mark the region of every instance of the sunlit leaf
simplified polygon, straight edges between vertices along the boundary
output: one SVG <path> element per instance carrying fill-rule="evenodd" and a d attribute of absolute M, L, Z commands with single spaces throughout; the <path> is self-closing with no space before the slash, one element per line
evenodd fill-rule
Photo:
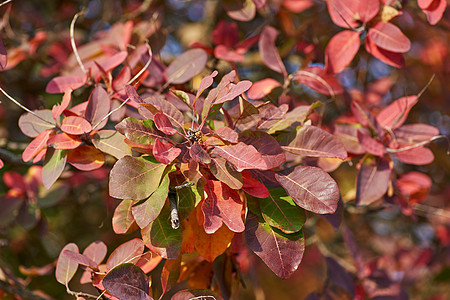
<path fill-rule="evenodd" d="M 203 92 L 203 91 L 210 87 L 213 83 L 214 81 L 214 77 L 217 76 L 218 73 L 215 69 L 212 74 L 207 76 L 203 78 L 199 85 L 196 97 L 197 99 Z"/>
<path fill-rule="evenodd" d="M 200 162 L 205 164 L 209 164 L 211 162 L 211 158 L 210 156 L 202 146 L 198 142 L 194 142 L 190 149 L 189 150 L 190 155 L 196 162 Z"/>
<path fill-rule="evenodd" d="M 121 264 L 126 263 L 136 263 L 139 259 L 144 251 L 145 246 L 143 241 L 141 239 L 136 238 L 124 243 L 117 247 L 109 257 L 106 263 L 108 270 L 110 270 L 115 267 Z"/>
<path fill-rule="evenodd" d="M 378 22 L 375 26 L 371 27 L 368 32 L 368 36 L 373 43 L 380 48 L 384 49 L 391 52 L 402 53 L 409 51 L 411 44 L 409 40 L 400 30 L 400 29 L 391 23 L 382 22 Z"/>
<path fill-rule="evenodd" d="M 182 151 L 181 149 L 176 147 L 172 144 L 168 142 L 163 142 L 158 139 L 156 139 L 153 148 L 153 154 L 155 158 L 155 159 L 164 164 L 168 164 L 172 162 L 173 160 L 177 158 Z"/>
<path fill-rule="evenodd" d="M 177 130 L 173 128 L 173 127 L 169 119 L 165 114 L 159 112 L 154 115 L 154 119 L 155 125 L 158 129 L 159 130 L 166 134 L 171 135 L 176 134 L 177 132 Z"/>
<path fill-rule="evenodd" d="M 37 117 L 30 113 L 23 114 L 19 119 L 18 123 L 19 127 L 24 134 L 30 137 L 36 137 L 42 132 L 46 130 L 54 128 L 56 125 L 55 121 L 52 116 L 52 112 L 49 110 L 37 110 L 33 112 L 40 117 L 49 122 L 45 122 Z"/>
<path fill-rule="evenodd" d="M 211 160 L 210 168 L 211 172 L 217 179 L 226 184 L 233 189 L 238 189 L 242 188 L 243 183 L 242 182 L 242 176 L 240 172 L 237 172 L 233 165 L 226 160 L 220 157 L 218 157 Z"/>
<path fill-rule="evenodd" d="M 271 78 L 266 78 L 259 81 L 253 83 L 253 84 L 248 91 L 248 97 L 251 99 L 259 99 L 264 97 L 271 93 L 271 91 L 277 87 L 281 87 L 281 83 Z"/>
<path fill-rule="evenodd" d="M 78 246 L 73 243 L 69 243 L 62 249 L 57 260 L 55 274 L 57 281 L 64 285 L 67 285 L 74 275 L 78 268 L 78 263 L 70 259 L 63 254 L 64 250 L 69 250 L 75 252 L 79 252 Z"/>
<path fill-rule="evenodd" d="M 343 88 L 335 77 L 331 74 L 327 73 L 325 69 L 320 67 L 314 66 L 310 67 L 303 68 L 296 72 L 296 76 L 293 78 L 300 83 L 304 84 L 320 93 L 330 96 L 334 96 L 343 92 Z"/>
<path fill-rule="evenodd" d="M 270 26 L 265 26 L 259 40 L 259 51 L 262 58 L 267 67 L 277 72 L 282 74 L 286 79 L 287 75 L 287 71 L 281 59 L 277 49 L 275 46 L 275 40 L 279 32 L 274 28 Z"/>
<path fill-rule="evenodd" d="M 131 156 L 132 152 L 130 147 L 124 142 L 124 136 L 118 132 L 114 130 L 101 130 L 96 133 L 94 137 L 90 138 L 92 142 L 96 148 L 103 152 L 111 155 L 118 159 L 128 155 Z"/>
<path fill-rule="evenodd" d="M 89 258 L 93 261 L 99 264 L 102 262 L 105 257 L 107 253 L 107 247 L 104 242 L 100 241 L 95 241 L 88 245 L 83 252 L 83 256 L 84 255 Z"/>
<path fill-rule="evenodd" d="M 84 85 L 86 80 L 84 77 L 74 76 L 58 76 L 60 77 L 55 77 L 49 81 L 49 82 L 46 87 L 46 92 L 49 93 L 63 93 L 68 89 L 75 90 L 79 88 Z"/>
<path fill-rule="evenodd" d="M 72 91 L 69 87 L 64 93 L 63 99 L 60 105 L 54 105 L 52 109 L 52 115 L 54 120 L 58 120 L 57 119 L 69 105 L 71 100 L 71 95 Z"/>
<path fill-rule="evenodd" d="M 157 189 L 152 194 L 149 198 L 142 203 L 132 208 L 133 215 L 136 222 L 140 228 L 145 228 L 148 224 L 152 222 L 157 218 L 161 211 L 166 201 L 168 194 L 170 181 L 168 175 L 165 175 L 161 181 L 161 183 Z"/>
<path fill-rule="evenodd" d="M 177 292 L 176 294 L 172 296 L 171 300 L 177 300 L 196 299 L 201 299 L 222 300 L 223 298 L 217 294 L 212 291 L 208 290 L 197 289 L 193 289 L 191 290 L 185 290 Z"/>
<path fill-rule="evenodd" d="M 410 149 L 404 151 L 398 152 L 395 153 L 399 160 L 404 163 L 408 164 L 419 165 L 424 165 L 429 164 L 434 161 L 434 156 L 433 152 L 429 149 L 424 147 L 418 147 Z"/>
<path fill-rule="evenodd" d="M 325 54 L 326 70 L 331 73 L 336 74 L 342 72 L 351 62 L 358 51 L 360 46 L 360 39 L 359 37 L 360 33 L 356 31 L 344 30 L 333 36 L 329 42 L 325 50 Z"/>
<path fill-rule="evenodd" d="M 279 144 L 274 137 L 262 131 L 244 131 L 239 134 L 239 141 L 252 146 L 260 153 L 266 165 L 266 169 L 271 169 L 279 166 L 286 161 L 286 157 L 284 152 L 282 148 Z"/>
<path fill-rule="evenodd" d="M 383 156 L 385 152 L 385 146 L 381 143 L 368 135 L 359 130 L 357 132 L 357 137 L 359 142 L 366 152 L 376 156 Z"/>
<path fill-rule="evenodd" d="M 222 139 L 226 141 L 228 141 L 232 143 L 237 143 L 238 141 L 238 133 L 234 130 L 229 127 L 225 126 L 215 130 L 214 133 L 216 134 Z"/>
<path fill-rule="evenodd" d="M 107 123 L 107 119 L 104 119 L 109 112 L 111 106 L 111 102 L 108 94 L 102 87 L 98 86 L 93 89 L 90 95 L 84 116 L 86 120 L 92 124 L 93 126 L 97 125 L 101 120 L 102 122 L 95 129 L 100 129 L 104 127 Z"/>
<path fill-rule="evenodd" d="M 56 150 L 52 148 L 48 148 L 46 153 L 42 171 L 42 177 L 44 185 L 48 190 L 59 177 L 63 171 L 66 164 L 67 156 L 67 152 L 64 150 Z"/>
<path fill-rule="evenodd" d="M 378 114 L 376 118 L 378 122 L 383 128 L 387 128 L 394 129 L 400 127 L 405 121 L 411 109 L 418 101 L 418 97 L 414 95 L 412 96 L 408 96 L 402 97 L 396 100 L 386 107 Z"/>
<path fill-rule="evenodd" d="M 64 132 L 62 132 L 51 137 L 48 141 L 48 146 L 56 149 L 63 150 L 67 150 L 74 149 L 81 145 L 82 142 L 79 136 L 75 135 L 71 135 Z"/>
<path fill-rule="evenodd" d="M 67 157 L 67 162 L 76 168 L 83 171 L 91 171 L 102 167 L 105 161 L 105 157 L 103 153 L 96 148 L 92 146 L 88 145 L 82 145 L 77 148 L 72 150 L 68 152 Z"/>
<path fill-rule="evenodd" d="M 250 249 L 263 260 L 266 265 L 279 277 L 285 279 L 290 277 L 297 269 L 302 259 L 305 248 L 305 241 L 302 231 L 291 234 L 286 234 L 279 230 L 272 227 L 266 223 L 258 219 L 256 215 L 249 213 L 246 221 L 245 238 Z"/>
<path fill-rule="evenodd" d="M 155 163 L 149 161 L 144 158 L 136 158 L 129 156 L 124 156 L 116 162 L 110 173 L 109 190 L 111 197 L 122 199 L 140 200 L 147 197 L 158 188 L 162 174 L 167 166 L 163 164 Z"/>
<path fill-rule="evenodd" d="M 281 172 L 275 174 L 276 178 L 296 204 L 305 209 L 318 214 L 327 214 L 336 212 L 338 202 L 340 197 L 339 189 L 333 178 L 327 173 L 320 168 L 305 166 L 297 166 L 292 170 L 288 170 Z"/>
<path fill-rule="evenodd" d="M 92 129 L 92 127 L 90 123 L 85 119 L 81 117 L 73 116 L 69 116 L 65 118 L 64 118 L 62 122 L 60 129 L 69 134 L 77 135 L 81 135 L 85 133 L 89 133 Z"/>
<path fill-rule="evenodd" d="M 62 255 L 66 256 L 69 259 L 77 263 L 77 264 L 85 266 L 90 268 L 94 270 L 98 270 L 98 264 L 89 258 L 82 254 L 78 253 L 78 248 L 76 252 L 67 249 L 62 251 Z"/>
<path fill-rule="evenodd" d="M 256 12 L 256 8 L 255 3 L 251 0 L 222 0 L 222 4 L 226 11 L 229 17 L 236 20 L 244 22 L 252 20 L 255 16 Z"/>
<path fill-rule="evenodd" d="M 106 290 L 112 295 L 120 299 L 139 300 L 152 300 L 153 298 L 149 296 L 149 286 L 146 274 L 138 267 L 132 264 L 126 263 L 120 265 L 109 271 L 103 279 L 102 283 Z"/>
<path fill-rule="evenodd" d="M 403 56 L 402 53 L 393 52 L 383 49 L 379 47 L 367 36 L 365 42 L 365 47 L 366 51 L 383 62 L 389 65 L 397 68 L 401 68 L 405 65 L 405 61 Z"/>
<path fill-rule="evenodd" d="M 260 198 L 264 198 L 269 197 L 269 192 L 267 188 L 264 184 L 252 177 L 252 176 L 248 171 L 244 170 L 242 173 L 243 182 L 243 186 L 242 189 L 248 194 L 255 197 Z"/>
<path fill-rule="evenodd" d="M 22 158 L 24 162 L 27 162 L 34 158 L 39 152 L 47 146 L 47 141 L 49 140 L 50 136 L 53 132 L 51 129 L 49 129 L 42 132 L 29 143 L 22 154 Z"/>
<path fill-rule="evenodd" d="M 135 201 L 129 200 L 122 200 L 118 205 L 115 210 L 112 219 L 112 223 L 113 231 L 117 234 L 123 234 L 128 233 L 132 231 L 137 228 L 132 212 L 132 206 Z"/>
<path fill-rule="evenodd" d="M 145 120 L 147 121 L 139 120 L 129 117 L 122 121 L 117 125 L 115 127 L 121 134 L 131 141 L 135 143 L 145 145 L 149 144 L 153 144 L 156 138 L 162 138 L 161 133 L 158 132 L 152 120 Z"/>
<path fill-rule="evenodd" d="M 256 169 L 267 170 L 267 165 L 260 154 L 254 147 L 250 145 L 246 145 L 245 143 L 240 142 L 236 145 L 230 146 L 215 147 L 211 152 L 212 154 L 216 154 L 224 158 L 232 163 L 236 168 L 239 172 L 245 169 Z"/>
<path fill-rule="evenodd" d="M 322 129 L 318 127 L 310 125 L 303 125 L 298 131 L 293 141 L 287 146 L 283 146 L 284 150 L 298 155 L 316 157 L 333 157 L 343 159 L 347 158 L 347 154 L 344 146 L 338 138 Z"/>

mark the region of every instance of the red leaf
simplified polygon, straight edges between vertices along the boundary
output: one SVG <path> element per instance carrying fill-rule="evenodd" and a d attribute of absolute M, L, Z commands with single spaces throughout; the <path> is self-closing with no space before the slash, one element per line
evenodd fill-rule
<path fill-rule="evenodd" d="M 155 158 L 156 159 L 160 162 L 164 164 L 168 164 L 172 162 L 181 153 L 181 149 L 176 147 L 170 143 L 166 143 L 162 142 L 158 139 L 156 139 L 154 144 L 153 147 L 153 154 Z"/>
<path fill-rule="evenodd" d="M 129 81 L 131 78 L 131 72 L 130 67 L 129 67 L 125 65 L 117 76 L 113 78 L 112 86 L 115 91 L 119 91 L 123 89 Z"/>
<path fill-rule="evenodd" d="M 229 187 L 225 184 L 219 181 L 208 180 L 205 189 L 207 196 L 202 205 L 202 209 L 204 216 L 204 226 L 206 234 L 212 234 L 218 230 L 222 225 L 224 222 L 230 230 L 234 232 L 242 232 L 245 228 L 241 215 L 243 204 L 237 192 Z"/>
<path fill-rule="evenodd" d="M 214 48 L 214 56 L 218 59 L 235 62 L 243 62 L 244 60 L 244 55 L 233 49 L 228 48 L 223 45 L 219 45 Z"/>
<path fill-rule="evenodd" d="M 376 118 L 380 126 L 384 128 L 395 129 L 401 126 L 405 121 L 411 109 L 418 101 L 418 97 L 414 95 L 412 96 L 402 97 L 396 100 L 392 103 L 386 107 L 378 114 Z"/>
<path fill-rule="evenodd" d="M 356 188 L 357 188 L 356 195 L 356 201 L 358 205 L 369 205 L 374 202 L 380 198 L 386 193 L 388 186 L 391 171 L 389 163 L 386 159 L 382 157 L 378 157 L 377 159 L 365 159 L 362 163 L 358 173 Z"/>
<path fill-rule="evenodd" d="M 135 87 L 130 85 L 126 85 L 125 88 L 126 93 L 127 95 L 130 99 L 132 101 L 140 104 L 144 102 L 140 96 L 138 94 Z"/>
<path fill-rule="evenodd" d="M 214 80 L 213 78 L 218 74 L 217 70 L 214 70 L 212 74 L 203 78 L 199 85 L 197 93 L 195 98 L 198 98 L 202 93 L 202 92 L 208 88 L 213 84 Z"/>
<path fill-rule="evenodd" d="M 297 269 L 303 257 L 305 246 L 305 241 L 302 231 L 292 234 L 286 234 L 281 231 L 270 226 L 266 223 L 258 220 L 258 217 L 251 213 L 248 214 L 245 226 L 245 238 L 250 249 L 263 260 L 268 267 L 279 277 L 285 279 L 290 277 Z"/>
<path fill-rule="evenodd" d="M 270 196 L 269 192 L 267 188 L 264 184 L 253 178 L 249 172 L 245 170 L 242 173 L 243 182 L 243 186 L 242 189 L 247 193 L 252 196 L 259 198 L 266 198 Z"/>
<path fill-rule="evenodd" d="M 194 142 L 194 143 L 189 150 L 190 156 L 197 162 L 208 164 L 211 162 L 211 159 L 209 155 L 198 142 Z"/>
<path fill-rule="evenodd" d="M 94 126 L 98 124 L 102 120 L 101 124 L 96 127 L 96 129 L 100 129 L 106 125 L 107 119 L 103 120 L 105 116 L 109 113 L 111 105 L 109 95 L 102 87 L 98 86 L 93 89 L 90 95 L 86 109 L 84 115 L 85 119 Z"/>
<path fill-rule="evenodd" d="M 406 199 L 410 205 L 423 202 L 428 194 L 432 183 L 431 179 L 425 174 L 418 172 L 410 172 L 401 176 L 396 182 L 396 186 L 399 190 L 401 194 L 402 198 Z"/>
<path fill-rule="evenodd" d="M 56 266 L 55 274 L 57 281 L 66 286 L 70 280 L 71 280 L 75 273 L 78 268 L 78 263 L 71 260 L 62 253 L 66 250 L 70 250 L 74 252 L 79 252 L 77 245 L 73 243 L 69 243 L 62 249 L 59 255 Z"/>
<path fill-rule="evenodd" d="M 379 0 L 369 0 L 365 1 L 353 0 L 331 0 L 327 1 L 327 5 L 330 16 L 333 22 L 337 25 L 344 28 L 355 28 L 360 26 L 360 22 L 362 23 L 366 23 L 376 16 L 379 10 Z"/>
<path fill-rule="evenodd" d="M 418 5 L 422 10 L 425 9 L 426 9 L 431 6 L 431 4 L 435 1 L 433 0 L 417 0 Z"/>
<path fill-rule="evenodd" d="M 418 147 L 412 149 L 399 152 L 395 153 L 400 161 L 407 164 L 420 165 L 424 165 L 429 164 L 434 161 L 434 156 L 432 151 L 430 149 L 422 147 Z"/>
<path fill-rule="evenodd" d="M 84 85 L 86 81 L 84 77 L 74 76 L 58 76 L 60 77 L 55 77 L 47 84 L 46 88 L 46 92 L 49 93 L 63 93 L 68 89 L 74 90 Z"/>
<path fill-rule="evenodd" d="M 72 90 L 71 89 L 67 89 L 64 93 L 64 95 L 62 101 L 60 105 L 54 105 L 52 109 L 52 115 L 54 120 L 56 120 L 63 112 L 68 106 L 70 104 L 71 98 L 71 94 Z"/>
<path fill-rule="evenodd" d="M 236 168 L 238 172 L 239 172 L 245 169 L 256 169 L 265 170 L 267 169 L 267 165 L 260 153 L 256 150 L 254 146 L 244 144 L 246 143 L 239 142 L 237 145 L 229 146 L 216 147 L 210 152 L 224 158 L 231 162 Z"/>
<path fill-rule="evenodd" d="M 7 64 L 7 51 L 5 46 L 2 40 L 0 38 L 0 67 L 4 70 Z"/>
<path fill-rule="evenodd" d="M 159 130 L 168 135 L 172 135 L 177 133 L 178 131 L 175 129 L 173 127 L 168 117 L 164 114 L 160 112 L 159 112 L 154 115 L 154 119 L 155 125 Z"/>
<path fill-rule="evenodd" d="M 352 100 L 351 105 L 350 103 L 352 113 L 358 122 L 359 123 L 363 126 L 373 128 L 371 129 L 376 130 L 377 125 L 375 116 L 370 112 L 368 108 L 363 105 L 362 103 L 357 100 Z"/>
<path fill-rule="evenodd" d="M 232 47 L 238 43 L 239 39 L 239 33 L 237 24 L 233 22 L 233 23 L 226 22 L 222 20 L 220 20 L 216 27 L 212 32 L 211 37 L 213 43 L 217 45 L 222 45 L 226 47 Z"/>
<path fill-rule="evenodd" d="M 274 28 L 270 26 L 265 26 L 259 40 L 259 51 L 262 58 L 267 67 L 277 72 L 282 74 L 286 78 L 287 76 L 287 72 L 276 47 L 275 46 L 275 40 L 279 32 Z"/>
<path fill-rule="evenodd" d="M 57 134 L 48 139 L 47 143 L 49 147 L 54 147 L 52 148 L 63 150 L 67 150 L 74 149 L 81 145 L 82 142 L 79 136 L 74 135 L 70 135 L 64 132 Z"/>
<path fill-rule="evenodd" d="M 409 39 L 401 32 L 399 28 L 390 23 L 380 22 L 373 27 L 369 29 L 368 34 L 368 38 L 377 46 L 382 49 L 392 52 L 399 53 L 403 53 L 409 51 L 411 44 Z"/>
<path fill-rule="evenodd" d="M 325 66 L 326 71 L 335 74 L 342 72 L 351 62 L 358 51 L 360 46 L 359 32 L 355 31 L 344 30 L 333 36 L 327 46 L 325 50 Z"/>
<path fill-rule="evenodd" d="M 190 49 L 179 56 L 171 63 L 165 71 L 168 83 L 177 84 L 184 83 L 189 80 L 197 74 L 203 69 L 206 64 L 208 57 L 205 51 L 201 49 Z"/>
<path fill-rule="evenodd" d="M 295 137 L 288 146 L 283 146 L 284 150 L 298 155 L 314 157 L 333 157 L 343 159 L 347 158 L 347 153 L 343 144 L 338 138 L 318 127 L 310 125 L 303 125 L 297 132 Z"/>
<path fill-rule="evenodd" d="M 282 3 L 283 6 L 290 11 L 295 13 L 299 13 L 313 6 L 314 5 L 314 1 L 312 0 L 283 0 Z"/>
<path fill-rule="evenodd" d="M 128 54 L 128 52 L 126 51 L 122 51 L 115 54 L 108 58 L 100 64 L 104 71 L 109 72 L 119 65 L 127 58 Z"/>
<path fill-rule="evenodd" d="M 259 99 L 264 97 L 271 93 L 271 91 L 277 87 L 281 86 L 281 83 L 275 80 L 270 78 L 268 78 L 261 80 L 253 83 L 253 84 L 248 91 L 248 97 L 251 99 Z"/>
<path fill-rule="evenodd" d="M 238 141 L 238 133 L 234 130 L 229 127 L 225 126 L 220 128 L 219 128 L 213 132 L 216 134 L 222 139 L 226 141 L 228 141 L 232 143 L 237 143 Z"/>
<path fill-rule="evenodd" d="M 376 156 L 383 156 L 386 151 L 384 145 L 367 135 L 358 130 L 357 132 L 357 136 L 358 140 L 361 145 L 367 152 Z"/>
<path fill-rule="evenodd" d="M 286 156 L 283 150 L 276 139 L 270 135 L 265 132 L 259 131 L 246 131 L 241 133 L 239 137 L 239 141 L 251 146 L 255 147 L 257 151 L 261 154 L 262 158 L 266 164 L 266 170 L 278 167 L 279 166 L 286 161 Z"/>
<path fill-rule="evenodd" d="M 340 196 L 337 184 L 331 176 L 320 168 L 305 166 L 297 166 L 294 170 L 281 172 L 275 174 L 277 180 L 292 198 L 296 204 L 305 209 L 318 214 L 327 214 L 334 213 L 336 210 Z"/>
<path fill-rule="evenodd" d="M 4 166 L 4 164 L 3 160 L 0 159 L 0 168 L 1 170 Z"/>
<path fill-rule="evenodd" d="M 447 2 L 446 0 L 422 1 L 418 0 L 419 5 L 422 9 L 425 14 L 426 14 L 428 22 L 432 25 L 436 24 L 440 21 L 443 16 L 447 6 Z M 425 7 L 421 6 L 421 2 L 427 2 L 430 4 Z"/>
<path fill-rule="evenodd" d="M 140 257 L 144 251 L 145 246 L 143 241 L 141 239 L 136 238 L 124 243 L 117 247 L 114 251 L 109 257 L 106 263 L 107 270 L 110 270 L 115 267 L 121 264 L 126 263 L 136 263 L 140 258 Z"/>
<path fill-rule="evenodd" d="M 112 219 L 112 223 L 113 231 L 117 234 L 122 234 L 129 233 L 138 228 L 137 226 L 132 213 L 132 206 L 134 202 L 133 200 L 124 200 L 119 203 L 114 212 Z"/>
<path fill-rule="evenodd" d="M 18 192 L 26 193 L 27 189 L 27 184 L 24 180 L 24 179 L 19 173 L 15 172 L 5 172 L 3 175 L 3 180 L 6 186 L 17 191 Z"/>
<path fill-rule="evenodd" d="M 397 68 L 401 68 L 403 67 L 405 63 L 403 55 L 401 53 L 397 53 L 393 52 L 377 47 L 375 43 L 367 36 L 365 41 L 365 45 L 366 51 L 383 62 L 387 64 Z"/>
<path fill-rule="evenodd" d="M 22 155 L 24 162 L 28 162 L 29 161 L 38 154 L 41 150 L 47 146 L 47 142 L 53 132 L 53 130 L 49 129 L 44 131 L 43 131 L 27 146 Z"/>
<path fill-rule="evenodd" d="M 343 89 L 336 78 L 332 75 L 327 73 L 323 68 L 319 67 L 308 67 L 302 69 L 298 71 L 294 79 L 300 83 L 304 84 L 320 93 L 331 96 L 334 96 L 343 92 Z"/>
<path fill-rule="evenodd" d="M 252 20 L 255 16 L 256 12 L 256 8 L 255 3 L 251 0 L 222 0 L 222 4 L 227 13 L 229 17 L 236 20 L 245 22 Z"/>
<path fill-rule="evenodd" d="M 100 168 L 105 163 L 105 158 L 104 154 L 94 147 L 89 145 L 83 145 L 69 152 L 67 156 L 67 160 L 71 165 L 80 170 L 85 171 L 91 171 Z"/>
<path fill-rule="evenodd" d="M 77 135 L 81 135 L 85 133 L 89 133 L 92 129 L 92 127 L 90 123 L 85 119 L 81 117 L 74 116 L 70 116 L 63 119 L 60 129 L 69 134 Z"/>

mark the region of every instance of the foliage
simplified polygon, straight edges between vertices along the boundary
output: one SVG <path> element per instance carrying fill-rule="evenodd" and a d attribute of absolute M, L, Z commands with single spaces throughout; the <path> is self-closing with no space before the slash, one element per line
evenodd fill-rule
<path fill-rule="evenodd" d="M 293 280 L 326 269 L 325 273 L 300 296 L 310 299 L 407 299 L 417 293 L 430 299 L 443 299 L 445 292 L 438 283 L 434 288 L 421 286 L 424 280 L 435 283 L 445 281 L 449 262 L 437 263 L 449 250 L 449 210 L 444 201 L 449 173 L 448 159 L 442 151 L 450 117 L 439 114 L 440 124 L 427 117 L 425 110 L 437 110 L 446 105 L 445 78 L 450 70 L 445 42 L 450 24 L 444 17 L 446 0 L 408 2 L 377 0 L 364 1 L 348 0 L 312 1 L 308 0 L 138 1 L 111 1 L 112 5 L 93 0 L 78 13 L 77 2 L 52 3 L 38 9 L 35 17 L 26 10 L 35 4 L 4 3 L 0 45 L 1 91 L 10 101 L 4 103 L 8 111 L 26 110 L 4 134 L 8 142 L 0 157 L 4 185 L 0 202 L 0 231 L 7 257 L 20 256 L 12 262 L 0 260 L 0 297 L 63 297 L 51 288 L 35 290 L 44 276 L 53 273 L 69 294 L 81 298 L 130 299 L 233 299 L 256 296 L 265 277 L 254 269 L 255 253 L 278 278 Z M 20 21 L 33 30 L 31 38 L 19 39 Z M 25 256 L 24 245 L 36 254 L 46 252 L 44 260 Z M 86 224 L 110 223 L 93 235 Z M 20 154 L 11 146 L 18 135 L 23 148 Z M 62 26 L 51 26 L 65 18 L 74 18 Z M 395 229 L 382 229 L 390 222 L 399 228 Z M 85 270 L 75 281 L 78 268 Z M 8 94 L 20 95 L 20 102 Z M 434 97 L 433 105 L 423 103 Z M 49 14 L 58 19 L 46 21 Z M 90 284 L 90 290 L 78 284 Z M 412 231 L 418 240 L 409 238 Z"/>

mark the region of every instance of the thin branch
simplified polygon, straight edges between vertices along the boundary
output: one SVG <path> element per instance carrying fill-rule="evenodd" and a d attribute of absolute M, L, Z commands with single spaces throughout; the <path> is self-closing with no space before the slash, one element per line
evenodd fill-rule
<path fill-rule="evenodd" d="M 101 119 L 98 123 L 93 126 L 92 129 L 93 130 L 97 127 L 112 114 L 124 106 L 130 99 L 129 96 L 125 101 L 121 103 L 121 105 L 116 108 L 108 113 L 105 117 Z"/>
<path fill-rule="evenodd" d="M 0 4 L 0 7 L 12 1 L 13 0 L 8 0 L 4 1 L 4 2 Z"/>
<path fill-rule="evenodd" d="M 129 80 L 127 84 L 130 85 L 131 85 L 131 83 L 140 77 L 145 71 L 149 66 L 152 60 L 153 54 L 150 46 L 147 42 L 146 45 L 148 49 L 149 58 L 148 60 L 142 69 L 130 80 Z"/>
<path fill-rule="evenodd" d="M 7 93 L 0 87 L 0 91 L 10 100 L 24 110 L 29 113 L 33 115 L 44 122 L 54 126 L 56 124 L 49 122 L 50 121 L 44 119 L 23 105 Z"/>
<path fill-rule="evenodd" d="M 419 211 L 425 213 L 425 215 L 431 215 L 440 216 L 450 220 L 450 211 L 440 208 L 438 208 L 422 204 L 419 203 L 419 204 L 414 205 L 413 209 L 417 212 Z"/>
<path fill-rule="evenodd" d="M 74 32 L 76 20 L 78 19 L 78 17 L 85 14 L 85 10 L 83 8 L 81 11 L 76 14 L 75 15 L 71 23 L 70 28 L 70 36 L 72 49 L 76 58 L 77 61 L 84 74 L 87 74 L 87 71 L 83 64 L 80 56 L 77 49 L 74 36 Z"/>
<path fill-rule="evenodd" d="M 417 98 L 421 98 L 420 97 L 426 90 L 431 84 L 435 77 L 435 75 L 434 73 L 428 82 L 421 91 L 417 94 Z"/>
<path fill-rule="evenodd" d="M 327 88 L 329 92 L 331 97 L 335 99 L 336 95 L 333 90 L 331 86 L 322 78 L 316 74 L 307 71 L 301 70 L 300 70 L 295 73 L 297 74 L 306 75 L 304 76 L 310 77 L 315 79 L 321 83 Z"/>
<path fill-rule="evenodd" d="M 404 147 L 395 149 L 393 148 L 386 148 L 386 151 L 389 153 L 396 153 L 405 151 L 420 147 L 425 145 L 437 139 L 444 138 L 449 142 L 449 140 L 447 136 L 443 135 L 439 135 L 431 138 L 429 140 L 423 141 L 419 143 Z"/>

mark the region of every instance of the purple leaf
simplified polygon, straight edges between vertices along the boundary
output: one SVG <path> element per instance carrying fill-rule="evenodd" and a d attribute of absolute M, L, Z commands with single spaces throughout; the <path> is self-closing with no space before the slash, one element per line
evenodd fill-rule
<path fill-rule="evenodd" d="M 231 162 L 236 168 L 238 172 L 240 172 L 245 169 L 254 169 L 267 170 L 267 165 L 261 155 L 254 146 L 244 144 L 246 143 L 239 142 L 238 144 L 232 146 L 228 146 L 216 147 L 211 151 L 211 154 L 215 154 L 220 156 Z"/>
<path fill-rule="evenodd" d="M 179 291 L 175 294 L 172 296 L 171 300 L 181 300 L 194 299 L 198 299 L 223 300 L 223 298 L 219 295 L 210 290 L 202 289 L 190 289 L 192 290 L 187 290 Z"/>
<path fill-rule="evenodd" d="M 279 166 L 286 161 L 285 153 L 275 138 L 268 134 L 264 132 L 260 131 L 246 131 L 239 134 L 239 141 L 251 146 L 255 147 L 257 151 L 261 154 L 262 158 L 266 164 L 266 169 L 271 169 Z"/>
<path fill-rule="evenodd" d="M 357 182 L 356 201 L 358 205 L 368 205 L 372 203 L 380 198 L 384 195 L 388 188 L 388 184 L 391 172 L 390 168 L 389 163 L 384 157 L 379 157 L 375 159 L 367 158 L 362 163 L 358 173 Z"/>
<path fill-rule="evenodd" d="M 208 57 L 205 51 L 197 48 L 198 49 L 192 49 L 185 52 L 181 55 L 176 58 L 168 67 L 165 71 L 165 74 L 167 78 L 167 82 L 173 84 L 179 84 L 184 83 L 189 80 L 196 75 L 203 69 L 206 64 Z"/>
<path fill-rule="evenodd" d="M 286 79 L 287 75 L 287 71 L 280 57 L 277 49 L 275 46 L 275 41 L 277 36 L 279 32 L 274 28 L 270 26 L 265 26 L 259 40 L 259 51 L 262 58 L 267 67 L 277 72 L 282 74 Z"/>
<path fill-rule="evenodd" d="M 109 112 L 110 108 L 110 99 L 108 94 L 101 86 L 95 87 L 90 95 L 84 116 L 87 121 L 94 125 L 101 121 Z M 104 127 L 107 123 L 107 119 L 104 119 L 101 124 L 96 127 L 96 129 L 100 129 Z"/>
<path fill-rule="evenodd" d="M 4 70 L 7 64 L 7 51 L 5 46 L 2 40 L 0 38 L 0 67 Z"/>
<path fill-rule="evenodd" d="M 297 269 L 303 257 L 305 246 L 304 239 L 302 231 L 291 234 L 286 234 L 279 230 L 271 227 L 267 223 L 259 221 L 256 215 L 249 213 L 245 225 L 245 238 L 250 249 L 263 260 L 268 267 L 279 277 L 285 279 L 290 277 Z"/>
<path fill-rule="evenodd" d="M 130 85 L 126 85 L 125 88 L 126 93 L 130 100 L 139 104 L 145 103 L 142 99 L 138 94 L 135 87 Z"/>
<path fill-rule="evenodd" d="M 318 214 L 327 214 L 336 212 L 338 202 L 340 197 L 338 186 L 331 176 L 320 168 L 305 166 L 296 166 L 293 170 L 280 172 L 275 174 L 276 178 L 278 181 L 292 198 L 296 204 L 308 210 Z"/>
<path fill-rule="evenodd" d="M 152 300 L 153 298 L 149 296 L 149 286 L 146 274 L 138 267 L 132 264 L 125 263 L 118 266 L 113 269 L 103 278 L 102 283 L 105 288 L 111 295 L 120 299 L 135 300 Z"/>
<path fill-rule="evenodd" d="M 203 148 L 198 142 L 194 142 L 194 143 L 189 150 L 190 156 L 197 162 L 208 164 L 211 162 L 211 158 L 210 156 Z"/>
<path fill-rule="evenodd" d="M 205 90 L 211 86 L 215 80 L 213 79 L 218 73 L 216 69 L 212 74 L 203 78 L 199 85 L 197 93 L 195 98 L 198 98 L 203 92 Z"/>
<path fill-rule="evenodd" d="M 94 270 L 98 270 L 98 264 L 89 258 L 82 254 L 81 254 L 77 252 L 79 251 L 75 252 L 67 249 L 62 251 L 62 254 L 69 259 L 77 263 L 78 264 L 88 267 L 89 267 Z"/>
<path fill-rule="evenodd" d="M 292 142 L 287 146 L 283 146 L 284 150 L 298 155 L 314 157 L 330 157 L 344 159 L 347 157 L 347 153 L 343 144 L 338 138 L 318 127 L 310 125 L 303 125 L 297 132 L 296 136 Z"/>

